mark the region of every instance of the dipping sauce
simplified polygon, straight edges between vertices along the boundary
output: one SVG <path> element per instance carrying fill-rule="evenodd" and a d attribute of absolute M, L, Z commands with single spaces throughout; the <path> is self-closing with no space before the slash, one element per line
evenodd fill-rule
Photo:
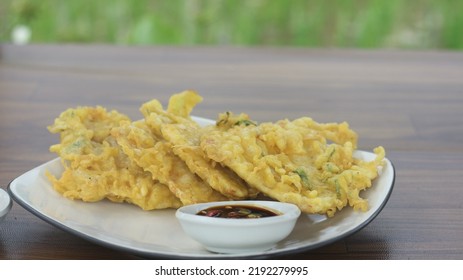
<path fill-rule="evenodd" d="M 276 216 L 281 214 L 276 211 L 273 211 L 268 209 L 255 206 L 247 205 L 225 205 L 223 206 L 217 206 L 208 208 L 200 211 L 196 215 L 204 216 L 222 218 L 241 219 L 245 219 L 262 218 Z"/>

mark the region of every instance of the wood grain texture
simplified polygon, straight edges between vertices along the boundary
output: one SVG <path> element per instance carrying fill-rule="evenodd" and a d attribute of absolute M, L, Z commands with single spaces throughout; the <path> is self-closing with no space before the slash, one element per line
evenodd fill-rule
<path fill-rule="evenodd" d="M 211 118 L 224 111 L 245 112 L 258 121 L 309 116 L 320 122 L 347 121 L 360 135 L 359 147 L 366 150 L 382 144 L 397 170 L 396 186 L 386 207 L 374 221 L 356 234 L 330 245 L 311 251 L 279 257 L 289 259 L 463 259 L 463 191 L 462 187 L 463 139 L 463 53 L 449 52 L 376 51 L 352 50 L 322 50 L 279 48 L 184 47 L 134 47 L 55 45 L 12 46 L 0 45 L 0 185 L 3 189 L 17 176 L 55 157 L 47 148 L 58 140 L 45 129 L 65 109 L 82 105 L 99 105 L 125 113 L 134 119 L 141 118 L 138 108 L 143 102 L 156 98 L 165 103 L 171 94 L 187 89 L 196 89 L 205 99 L 195 110 L 193 114 Z M 132 259 L 138 257 L 93 244 L 50 225 L 15 204 L 0 226 L 0 259 Z"/>

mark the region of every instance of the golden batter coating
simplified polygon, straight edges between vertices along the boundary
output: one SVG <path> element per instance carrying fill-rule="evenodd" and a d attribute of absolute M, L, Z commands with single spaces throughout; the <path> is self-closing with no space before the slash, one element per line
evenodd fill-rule
<path fill-rule="evenodd" d="M 245 114 L 236 115 L 230 112 L 220 114 L 216 124 L 202 127 L 190 118 L 191 111 L 203 99 L 195 91 L 186 91 L 172 95 L 166 110 L 156 98 L 143 104 L 140 109 L 144 119 L 133 122 L 126 116 L 115 111 L 108 112 L 104 107 L 81 107 L 65 110 L 48 129 L 51 133 L 60 133 L 60 143 L 50 147 L 50 151 L 58 153 L 65 168 L 59 179 L 47 174 L 55 189 L 65 197 L 91 202 L 106 199 L 116 202 L 126 202 L 134 204 L 146 210 L 178 207 L 189 204 L 235 199 L 257 199 L 258 193 L 279 201 L 296 204 L 304 213 L 326 214 L 330 216 L 347 206 L 363 211 L 368 210 L 368 201 L 361 197 L 361 191 L 370 187 L 384 163 L 385 151 L 381 145 L 373 150 L 377 157 L 371 161 L 364 161 L 353 156 L 357 146 L 358 135 L 345 123 L 319 123 L 308 117 L 257 124 Z"/>
<path fill-rule="evenodd" d="M 214 190 L 205 182 L 191 172 L 183 161 L 173 153 L 171 144 L 159 138 L 152 134 L 150 128 L 142 121 L 132 123 L 125 123 L 112 131 L 113 135 L 116 139 L 117 143 L 121 146 L 125 154 L 139 166 L 152 174 L 152 178 L 161 182 L 167 185 L 172 193 L 185 205 L 204 202 L 227 200 L 225 196 Z"/>
<path fill-rule="evenodd" d="M 246 183 L 231 170 L 213 161 L 207 157 L 199 146 L 199 140 L 202 135 L 218 128 L 216 125 L 201 127 L 189 118 L 189 114 L 195 105 L 202 100 L 196 92 L 192 91 L 186 91 L 174 95 L 170 98 L 167 110 L 165 111 L 160 104 L 155 101 L 151 101 L 143 105 L 141 109 L 145 116 L 145 120 L 147 124 L 157 136 L 161 137 L 168 141 L 172 146 L 173 152 L 185 162 L 189 169 L 207 183 L 215 190 L 227 197 L 233 199 L 246 199 L 254 196 L 258 193 L 254 190 L 250 190 Z"/>
<path fill-rule="evenodd" d="M 64 196 L 71 199 L 78 199 L 90 202 L 98 201 L 106 198 L 115 202 L 127 202 L 137 205 L 145 210 L 168 208 L 178 208 L 183 204 L 170 191 L 167 186 L 152 179 L 150 174 L 131 162 L 110 134 L 111 129 L 120 125 L 121 122 L 128 122 L 129 118 L 114 111 L 108 113 L 103 107 L 79 107 L 74 109 L 69 109 L 62 113 L 48 129 L 53 133 L 60 133 L 61 143 L 51 146 L 50 150 L 60 155 L 65 170 L 59 179 L 47 174 L 55 189 Z"/>
<path fill-rule="evenodd" d="M 381 146 L 375 150 L 377 157 L 373 162 L 365 162 L 353 158 L 354 144 L 357 138 L 355 133 L 349 129 L 347 124 L 330 124 L 328 132 L 320 128 L 324 126 L 307 119 L 299 119 L 292 122 L 285 120 L 274 123 L 263 123 L 259 125 L 238 125 L 226 131 L 214 131 L 202 136 L 200 146 L 211 159 L 229 167 L 248 183 L 266 195 L 280 201 L 296 204 L 303 212 L 332 215 L 349 203 L 355 209 L 366 210 L 368 206 L 367 202 L 359 196 L 359 191 L 371 186 L 371 181 L 378 175 L 377 167 L 381 165 L 384 157 L 384 150 Z M 328 144 L 327 136 L 334 142 Z"/>

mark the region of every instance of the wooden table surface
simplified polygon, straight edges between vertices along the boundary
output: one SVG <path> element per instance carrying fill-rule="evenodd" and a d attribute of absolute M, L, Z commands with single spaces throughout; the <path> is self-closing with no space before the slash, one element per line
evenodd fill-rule
<path fill-rule="evenodd" d="M 55 157 L 47 148 L 59 139 L 45 128 L 65 109 L 82 105 L 99 105 L 125 113 L 134 119 L 141 118 L 138 109 L 143 102 L 156 98 L 165 103 L 171 94 L 187 89 L 196 89 L 205 99 L 194 111 L 195 115 L 212 118 L 222 111 L 245 112 L 258 121 L 274 121 L 279 119 L 309 116 L 320 122 L 347 121 L 359 135 L 359 149 L 370 150 L 379 144 L 386 148 L 388 158 L 394 163 L 397 175 L 393 192 L 385 208 L 368 226 L 347 238 L 311 251 L 277 257 L 289 259 L 463 259 L 463 89 L 463 53 L 428 51 L 319 50 L 288 48 L 190 47 L 136 47 L 53 45 L 20 46 L 0 45 L 0 185 L 4 190 L 12 180 L 23 173 Z M 48 224 L 15 203 L 0 227 L 0 259 L 135 259 L 139 257 L 92 243 Z"/>

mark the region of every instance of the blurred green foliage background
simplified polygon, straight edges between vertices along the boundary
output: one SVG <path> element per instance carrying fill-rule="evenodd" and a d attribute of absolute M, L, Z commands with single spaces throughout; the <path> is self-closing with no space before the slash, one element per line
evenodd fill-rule
<path fill-rule="evenodd" d="M 283 0 L 118 0 L 0 0 L 0 42 L 12 42 L 15 31 L 20 27 L 27 31 L 29 43 L 100 43 L 131 45 L 145 45 L 149 44 L 168 45 L 266 45 L 316 47 L 367 48 L 457 49 L 463 49 L 463 1 L 453 0 Z"/>

